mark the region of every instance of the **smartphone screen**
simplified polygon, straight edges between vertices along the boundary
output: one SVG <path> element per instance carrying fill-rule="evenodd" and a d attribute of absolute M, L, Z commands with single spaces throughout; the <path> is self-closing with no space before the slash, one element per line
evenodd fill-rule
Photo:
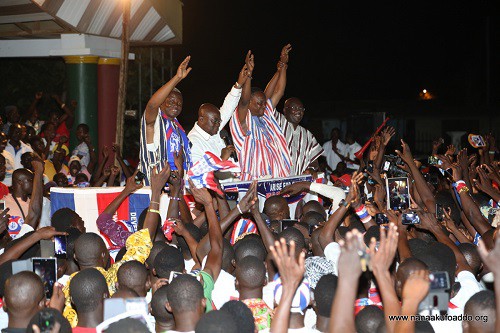
<path fill-rule="evenodd" d="M 403 214 L 402 215 L 402 224 L 405 225 L 411 225 L 420 224 L 420 220 L 418 215 L 414 212 L 408 212 Z"/>
<path fill-rule="evenodd" d="M 43 280 L 44 288 L 47 299 L 50 299 L 52 295 L 54 285 L 57 280 L 57 265 L 56 258 L 32 258 L 33 266 L 33 272 L 38 275 Z"/>
<path fill-rule="evenodd" d="M 386 185 L 387 201 L 388 209 L 395 210 L 407 210 L 410 206 L 410 196 L 408 178 L 406 177 L 398 177 L 394 178 L 386 178 Z"/>
<path fill-rule="evenodd" d="M 56 236 L 54 237 L 55 257 L 64 259 L 67 258 L 67 254 L 66 250 L 67 244 L 67 238 L 64 234 L 60 236 Z"/>
<path fill-rule="evenodd" d="M 436 204 L 436 219 L 439 221 L 443 221 L 444 217 L 444 210 L 442 205 L 440 204 Z"/>
<path fill-rule="evenodd" d="M 389 223 L 389 221 L 386 215 L 382 213 L 377 213 L 375 216 L 375 221 L 378 225 L 385 224 Z"/>
<path fill-rule="evenodd" d="M 450 284 L 448 274 L 448 272 L 444 271 L 440 271 L 436 272 L 432 272 L 429 277 L 431 282 L 430 288 L 433 290 L 438 289 L 450 289 Z"/>
<path fill-rule="evenodd" d="M 289 227 L 292 227 L 299 221 L 290 219 L 285 219 L 280 221 L 281 227 L 281 231 L 282 231 Z"/>

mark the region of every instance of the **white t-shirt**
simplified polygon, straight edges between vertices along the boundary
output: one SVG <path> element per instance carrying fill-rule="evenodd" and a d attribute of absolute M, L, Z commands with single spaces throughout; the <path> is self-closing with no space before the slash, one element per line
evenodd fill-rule
<path fill-rule="evenodd" d="M 356 159 L 355 153 L 359 151 L 362 148 L 360 144 L 356 142 L 355 141 L 352 145 L 346 144 L 346 149 L 347 157 L 352 160 L 355 161 Z M 351 162 L 347 162 L 347 168 L 352 169 L 356 169 L 356 171 L 359 167 L 359 165 Z"/>
<path fill-rule="evenodd" d="M 336 169 L 338 163 L 342 161 L 342 160 L 332 149 L 332 141 L 330 140 L 323 145 L 323 156 L 325 156 L 327 160 L 327 163 L 332 170 Z M 347 154 L 346 149 L 346 145 L 339 140 L 338 141 L 336 146 L 339 152 L 342 156 L 346 156 Z"/>
<path fill-rule="evenodd" d="M 216 282 L 215 281 L 214 289 L 212 292 L 212 300 L 216 308 L 219 309 L 227 302 L 231 300 L 232 297 L 236 299 L 239 299 L 239 294 L 235 287 L 235 277 L 228 273 L 223 270 L 221 270 Z"/>
<path fill-rule="evenodd" d="M 191 271 L 195 264 L 195 261 L 192 259 L 188 259 L 190 260 L 184 260 L 185 266 L 186 273 L 187 272 L 191 272 Z"/>

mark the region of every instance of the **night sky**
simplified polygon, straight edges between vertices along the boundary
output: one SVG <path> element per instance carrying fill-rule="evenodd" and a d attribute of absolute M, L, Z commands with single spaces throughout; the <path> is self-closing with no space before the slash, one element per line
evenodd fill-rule
<path fill-rule="evenodd" d="M 441 1 L 390 1 L 363 3 L 352 1 L 228 1 L 184 0 L 183 45 L 174 47 L 174 58 L 177 63 L 188 54 L 192 56 L 191 65 L 193 69 L 190 75 L 179 87 L 183 91 L 185 107 L 181 118 L 189 129 L 196 118 L 197 109 L 201 103 L 208 102 L 220 105 L 225 95 L 236 80 L 247 50 L 251 49 L 255 55 L 254 85 L 264 87 L 273 74 L 282 46 L 289 42 L 293 45 L 288 71 L 288 83 L 285 97 L 296 96 L 307 102 L 337 100 L 401 100 L 416 99 L 418 92 L 425 88 L 437 95 L 442 102 L 449 105 L 473 104 L 482 108 L 486 103 L 486 16 L 490 14 L 491 97 L 493 104 L 498 101 L 499 79 L 498 52 L 500 48 L 500 18 L 491 14 L 486 1 L 474 1 L 474 7 L 449 1 L 444 4 L 435 4 Z"/>

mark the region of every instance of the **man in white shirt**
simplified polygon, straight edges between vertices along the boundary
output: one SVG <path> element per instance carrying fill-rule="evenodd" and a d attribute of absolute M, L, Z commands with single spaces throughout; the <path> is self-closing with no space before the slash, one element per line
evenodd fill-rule
<path fill-rule="evenodd" d="M 220 110 L 212 104 L 206 103 L 201 105 L 198 112 L 198 120 L 188 135 L 191 146 L 191 155 L 193 164 L 202 159 L 206 151 L 210 152 L 224 160 L 228 160 L 231 154 L 235 151 L 234 147 L 227 147 L 223 140 L 219 134 L 231 118 L 237 106 L 240 99 L 243 85 L 247 80 L 247 76 L 244 67 L 239 75 L 238 80 L 227 95 Z"/>
<path fill-rule="evenodd" d="M 357 170 L 359 169 L 359 165 L 355 153 L 359 151 L 362 147 L 358 142 L 356 142 L 354 138 L 352 133 L 348 132 L 347 131 L 346 138 L 346 160 L 347 168 L 353 170 Z"/>
<path fill-rule="evenodd" d="M 24 153 L 29 152 L 33 152 L 32 148 L 26 144 L 21 141 L 22 131 L 21 125 L 17 124 L 13 124 L 10 128 L 9 135 L 10 138 L 6 147 L 5 146 L 5 150 L 13 157 L 14 161 L 14 170 L 24 167 L 21 162 L 21 157 Z"/>
<path fill-rule="evenodd" d="M 5 162 L 6 172 L 4 180 L 2 180 L 2 183 L 7 186 L 10 187 L 12 183 L 12 174 L 14 170 L 14 157 L 7 151 L 5 149 L 8 143 L 8 139 L 6 135 L 2 132 L 0 132 L 0 152 L 5 159 Z"/>
<path fill-rule="evenodd" d="M 327 142 L 323 145 L 323 156 L 325 156 L 327 160 L 328 166 L 333 170 L 335 170 L 339 162 L 343 161 L 346 154 L 346 145 L 340 141 L 340 131 L 337 127 L 331 130 L 331 140 Z"/>

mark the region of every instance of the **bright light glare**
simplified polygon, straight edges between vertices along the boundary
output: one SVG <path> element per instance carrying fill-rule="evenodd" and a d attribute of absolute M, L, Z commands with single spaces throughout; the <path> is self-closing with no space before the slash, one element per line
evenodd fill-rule
<path fill-rule="evenodd" d="M 425 89 L 424 88 L 422 92 L 425 94 L 427 93 L 427 90 Z"/>

